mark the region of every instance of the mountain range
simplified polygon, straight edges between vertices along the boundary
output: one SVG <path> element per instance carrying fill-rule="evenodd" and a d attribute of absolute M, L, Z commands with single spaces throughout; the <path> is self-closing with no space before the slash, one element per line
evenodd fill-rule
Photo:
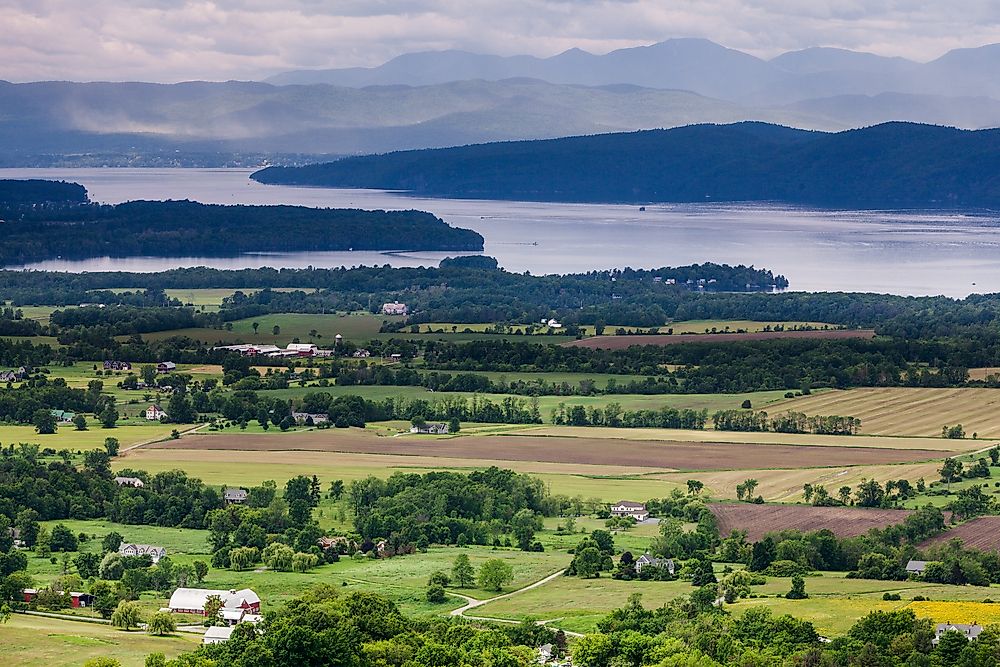
<path fill-rule="evenodd" d="M 288 72 L 264 82 L 191 82 L 175 84 L 75 82 L 0 83 L 0 166 L 67 164 L 254 164 L 265 158 L 287 165 L 339 156 L 512 140 L 531 139 L 754 120 L 806 129 L 834 131 L 899 120 L 975 129 L 1000 126 L 1000 63 L 1000 45 L 952 51 L 929 64 L 823 47 L 791 52 L 766 60 L 699 39 L 678 39 L 597 56 L 575 49 L 550 58 L 492 56 L 453 51 L 407 54 L 374 68 Z"/>
<path fill-rule="evenodd" d="M 835 133 L 802 130 L 761 123 L 746 122 L 728 125 L 693 125 L 679 128 L 533 141 L 508 142 L 354 157 L 329 163 L 297 167 L 270 167 L 251 175 L 259 183 L 398 190 L 421 196 L 546 201 L 619 203 L 733 201 L 775 202 L 841 208 L 1000 208 L 1000 130 L 973 131 L 907 123 L 892 123 Z"/>
<path fill-rule="evenodd" d="M 811 99 L 848 95 L 876 95 L 884 92 L 955 97 L 1000 96 L 1000 44 L 953 50 L 928 63 L 847 50 L 817 47 L 785 53 L 767 60 L 702 39 L 680 38 L 645 46 L 621 49 L 599 56 L 575 48 L 551 57 L 485 55 L 453 50 L 404 54 L 377 67 L 318 70 L 297 70 L 276 75 L 267 80 L 280 85 L 322 83 L 352 87 L 379 85 L 432 85 L 461 80 L 480 79 L 491 81 L 520 77 L 536 78 L 553 83 L 593 86 L 628 84 L 657 89 L 679 89 L 738 103 L 770 106 Z"/>

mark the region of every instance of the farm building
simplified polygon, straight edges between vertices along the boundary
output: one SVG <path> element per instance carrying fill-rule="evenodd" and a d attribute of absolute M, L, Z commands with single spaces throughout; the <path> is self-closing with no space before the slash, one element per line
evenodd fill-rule
<path fill-rule="evenodd" d="M 396 301 L 392 303 L 385 303 L 382 307 L 382 314 L 387 315 L 408 315 L 408 305 Z"/>
<path fill-rule="evenodd" d="M 355 358 L 369 358 L 371 355 L 370 351 L 362 348 L 363 349 L 358 349 L 353 352 L 352 356 Z"/>
<path fill-rule="evenodd" d="M 0 382 L 14 382 L 23 380 L 27 375 L 27 371 L 25 367 L 21 367 L 16 370 L 10 370 L 0 371 Z"/>
<path fill-rule="evenodd" d="M 164 361 L 157 364 L 157 372 L 162 374 L 167 373 L 173 372 L 176 368 L 176 363 L 168 361 Z"/>
<path fill-rule="evenodd" d="M 103 370 L 108 371 L 132 371 L 132 365 L 130 362 L 124 361 L 104 360 L 103 365 Z"/>
<path fill-rule="evenodd" d="M 411 427 L 410 432 L 417 434 L 448 434 L 448 424 L 437 422 L 429 422 L 422 425 L 415 425 Z"/>
<path fill-rule="evenodd" d="M 962 634 L 967 640 L 972 641 L 976 640 L 983 630 L 983 626 L 976 624 L 959 624 L 943 623 L 936 626 L 935 638 L 931 641 L 935 646 L 946 632 L 953 631 Z"/>
<path fill-rule="evenodd" d="M 10 538 L 15 548 L 23 548 L 26 546 L 24 542 L 21 538 L 21 533 L 19 529 L 12 527 L 8 527 L 7 530 L 8 537 Z"/>
<path fill-rule="evenodd" d="M 675 572 L 675 564 L 672 559 L 668 559 L 653 557 L 646 553 L 636 559 L 634 565 L 636 573 L 640 573 L 643 568 L 665 568 L 672 576 Z"/>
<path fill-rule="evenodd" d="M 136 488 L 140 488 L 144 487 L 144 482 L 140 478 L 134 477 L 128 477 L 116 476 L 113 481 L 120 486 L 127 486 Z"/>
<path fill-rule="evenodd" d="M 56 410 L 54 409 L 50 411 L 53 416 L 55 416 L 59 423 L 71 423 L 74 417 L 76 416 L 75 413 L 68 411 Z"/>
<path fill-rule="evenodd" d="M 150 421 L 159 421 L 169 415 L 157 404 L 152 404 L 145 410 L 145 418 Z"/>
<path fill-rule="evenodd" d="M 208 645 L 222 643 L 228 640 L 231 636 L 235 626 L 230 626 L 212 626 L 207 629 L 203 638 L 203 644 Z"/>
<path fill-rule="evenodd" d="M 209 597 L 218 596 L 222 602 L 222 609 L 242 609 L 245 613 L 260 614 L 260 598 L 252 589 L 231 590 L 227 591 L 223 590 L 184 588 L 177 588 L 169 599 L 168 607 L 171 612 L 180 613 L 204 614 L 205 605 Z"/>
<path fill-rule="evenodd" d="M 64 591 L 60 594 L 70 596 L 70 607 L 75 608 L 86 608 L 92 606 L 96 597 L 88 593 L 80 592 L 66 592 Z M 22 598 L 25 603 L 30 603 L 38 596 L 38 590 L 33 588 L 26 588 L 22 590 Z"/>
<path fill-rule="evenodd" d="M 622 500 L 611 506 L 611 515 L 617 517 L 631 517 L 640 522 L 649 518 L 649 513 L 644 504 L 631 501 Z"/>
<path fill-rule="evenodd" d="M 242 504 L 246 502 L 248 496 L 248 492 L 242 488 L 228 487 L 224 489 L 223 496 L 224 501 L 227 505 L 234 504 Z"/>
<path fill-rule="evenodd" d="M 928 561 L 916 560 L 909 560 L 906 565 L 906 570 L 907 574 L 922 575 L 924 572 Z"/>
<path fill-rule="evenodd" d="M 119 547 L 118 553 L 122 556 L 139 556 L 146 555 L 150 556 L 154 564 L 158 562 L 162 558 L 166 556 L 166 549 L 162 546 L 128 543 L 122 543 Z"/>
<path fill-rule="evenodd" d="M 315 413 L 293 412 L 290 414 L 297 424 L 310 424 L 314 425 L 329 422 L 329 416 L 325 413 Z"/>

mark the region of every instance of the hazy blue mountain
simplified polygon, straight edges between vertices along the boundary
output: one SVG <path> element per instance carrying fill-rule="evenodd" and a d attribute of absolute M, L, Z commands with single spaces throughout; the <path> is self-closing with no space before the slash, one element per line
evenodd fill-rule
<path fill-rule="evenodd" d="M 724 47 L 704 39 L 683 38 L 669 40 L 648 46 L 621 49 L 602 55 L 595 55 L 576 48 L 546 59 L 529 56 L 499 57 L 456 51 L 427 52 L 402 55 L 378 67 L 322 70 L 302 70 L 284 73 L 270 78 L 268 82 L 280 85 L 318 83 L 355 87 L 387 84 L 426 85 L 471 79 L 498 80 L 507 78 L 528 77 L 555 83 L 593 86 L 624 83 L 653 88 L 692 90 L 704 95 L 726 99 L 735 99 L 781 78 L 781 70 L 751 55 Z"/>
<path fill-rule="evenodd" d="M 743 123 L 732 125 L 696 125 L 679 128 L 537 141 L 497 143 L 346 158 L 335 162 L 298 167 L 269 167 L 251 176 L 262 183 L 400 190 L 426 196 L 542 201 L 627 202 L 767 201 L 849 208 L 1000 207 L 1000 130 L 967 131 L 928 125 L 893 123 L 837 133 L 812 132 L 759 123 Z"/>
<path fill-rule="evenodd" d="M 0 84 L 0 163 L 13 151 L 78 152 L 113 150 L 166 150 L 175 145 L 188 150 L 261 151 L 277 153 L 344 154 L 442 146 L 498 140 L 552 137 L 682 125 L 700 122 L 733 122 L 750 118 L 811 127 L 837 128 L 835 123 L 803 117 L 795 109 L 755 109 L 682 91 L 649 89 L 632 86 L 587 87 L 551 84 L 535 80 L 520 79 L 492 82 L 479 80 L 420 87 L 378 86 L 359 89 L 325 85 L 291 86 L 236 82 L 163 85 L 143 83 L 66 83 Z"/>
<path fill-rule="evenodd" d="M 648 46 L 620 49 L 600 56 L 576 49 L 548 58 L 528 56 L 497 57 L 458 51 L 430 52 L 402 55 L 378 67 L 318 70 L 298 70 L 277 75 L 268 80 L 274 84 L 325 83 L 353 87 L 396 84 L 423 85 L 470 79 L 496 80 L 513 77 L 530 77 L 556 83 L 595 85 L 622 83 L 662 89 L 682 89 L 717 98 L 755 106 L 793 103 L 802 100 L 848 95 L 876 95 L 887 92 L 923 95 L 1000 97 L 1000 44 L 952 51 L 931 63 L 919 63 L 906 59 L 833 48 L 817 47 L 782 54 L 769 61 L 701 39 L 673 39 Z"/>

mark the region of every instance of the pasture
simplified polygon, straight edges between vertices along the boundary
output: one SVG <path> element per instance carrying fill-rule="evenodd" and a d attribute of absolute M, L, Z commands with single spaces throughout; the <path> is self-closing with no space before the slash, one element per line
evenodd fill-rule
<path fill-rule="evenodd" d="M 861 434 L 934 437 L 940 438 L 942 425 L 962 424 L 968 436 L 966 440 L 954 440 L 948 445 L 957 450 L 967 451 L 990 447 L 989 439 L 1000 438 L 1000 390 L 985 388 L 860 388 L 848 390 L 832 391 L 792 399 L 773 406 L 769 411 L 775 414 L 786 411 L 803 412 L 810 415 L 834 415 L 853 416 L 862 419 Z M 971 438 L 975 432 L 978 436 L 982 443 Z"/>
<path fill-rule="evenodd" d="M 63 424 L 58 427 L 56 433 L 41 435 L 37 433 L 33 426 L 9 424 L 0 424 L 0 444 L 34 443 L 43 448 L 51 448 L 57 450 L 86 450 L 103 448 L 105 439 L 109 437 L 117 438 L 122 448 L 168 438 L 176 425 L 162 424 L 155 422 L 119 426 L 113 429 L 103 429 L 97 421 L 89 419 L 87 431 L 77 431 L 73 425 Z M 180 427 L 180 430 L 193 428 L 189 425 Z"/>
<path fill-rule="evenodd" d="M 150 636 L 140 631 L 127 632 L 102 624 L 71 621 L 20 614 L 15 614 L 0 629 L 0 643 L 3 647 L 3 659 L 6 664 L 24 667 L 78 667 L 88 659 L 106 656 L 118 660 L 123 667 L 142 667 L 148 654 L 155 652 L 163 653 L 168 659 L 195 649 L 201 642 L 201 636 L 194 634 L 182 633 L 161 637 Z"/>

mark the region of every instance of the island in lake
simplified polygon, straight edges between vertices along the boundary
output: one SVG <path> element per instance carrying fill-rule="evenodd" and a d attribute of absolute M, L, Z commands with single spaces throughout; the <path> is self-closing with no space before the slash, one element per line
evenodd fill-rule
<path fill-rule="evenodd" d="M 453 227 L 430 213 L 412 210 L 400 211 L 313 208 L 296 206 L 209 205 L 190 201 L 136 201 L 113 205 L 91 203 L 84 188 L 78 184 L 34 180 L 0 182 L 0 265 L 16 265 L 58 257 L 80 259 L 91 257 L 182 256 L 195 253 L 201 256 L 224 257 L 257 252 L 329 251 L 357 250 L 376 251 L 420 250 L 470 252 L 483 250 L 484 238 L 475 231 Z"/>

